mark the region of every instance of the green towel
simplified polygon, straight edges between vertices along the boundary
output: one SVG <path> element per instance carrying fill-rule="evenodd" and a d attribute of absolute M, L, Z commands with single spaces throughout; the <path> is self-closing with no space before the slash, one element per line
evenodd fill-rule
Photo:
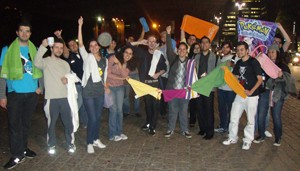
<path fill-rule="evenodd" d="M 209 97 L 210 93 L 214 87 L 219 87 L 225 84 L 224 77 L 224 72 L 221 68 L 222 66 L 226 66 L 226 62 L 219 64 L 217 67 L 204 77 L 200 79 L 193 84 L 191 88 L 198 93 L 205 96 Z"/>
<path fill-rule="evenodd" d="M 16 40 L 12 42 L 12 43 L 9 47 L 3 61 L 1 73 L 1 77 L 6 79 L 13 80 L 21 80 L 23 77 L 23 67 L 22 62 L 20 56 L 20 45 L 17 37 Z M 29 52 L 32 63 L 32 68 L 33 76 L 32 74 L 33 79 L 37 79 L 42 77 L 42 73 L 39 69 L 34 66 L 33 62 L 37 52 L 36 48 L 33 43 L 29 40 Z"/>

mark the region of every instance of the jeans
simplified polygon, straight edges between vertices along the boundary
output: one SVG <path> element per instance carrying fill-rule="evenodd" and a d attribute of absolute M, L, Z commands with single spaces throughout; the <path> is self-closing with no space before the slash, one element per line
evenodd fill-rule
<path fill-rule="evenodd" d="M 209 96 L 210 97 L 203 96 L 205 95 L 200 95 L 200 97 L 196 98 L 197 112 L 198 123 L 199 125 L 200 131 L 202 131 L 207 134 L 206 135 L 206 136 L 211 137 L 214 135 L 214 107 L 213 109 L 214 101 L 214 92 L 211 92 Z"/>
<path fill-rule="evenodd" d="M 133 91 L 133 90 L 129 84 L 128 84 L 124 86 L 125 91 L 124 94 L 123 111 L 125 113 L 129 114 L 130 112 L 130 95 Z M 134 103 L 133 107 L 134 105 L 134 113 L 139 113 L 140 111 L 140 99 L 138 98 L 134 98 L 133 103 Z M 137 72 L 129 73 L 129 77 L 136 80 L 139 80 L 139 76 Z"/>
<path fill-rule="evenodd" d="M 184 132 L 188 131 L 187 122 L 187 117 L 188 101 L 190 100 L 184 99 L 180 99 L 176 98 L 174 99 L 168 103 L 169 107 L 169 117 L 168 130 L 170 131 L 174 131 L 175 129 L 177 118 L 179 115 L 179 120 L 181 131 Z"/>
<path fill-rule="evenodd" d="M 265 137 L 266 123 L 267 116 L 269 112 L 269 102 L 270 90 L 265 90 L 264 92 L 259 95 L 258 105 L 257 110 L 257 123 L 259 136 L 264 138 Z"/>
<path fill-rule="evenodd" d="M 123 128 L 122 130 L 123 124 L 123 113 L 122 108 L 124 97 L 124 86 L 119 86 L 115 87 L 110 87 L 110 91 L 112 98 L 113 104 L 109 109 L 109 139 L 113 138 L 114 136 L 118 136 L 123 133 Z"/>
<path fill-rule="evenodd" d="M 228 128 L 230 117 L 230 113 L 232 105 L 233 102 L 236 95 L 233 91 L 229 91 L 218 89 L 218 106 L 220 121 L 220 128 L 223 128 L 224 130 L 228 130 Z"/>
<path fill-rule="evenodd" d="M 282 133 L 282 125 L 281 114 L 284 102 L 284 100 L 282 97 L 279 101 L 275 102 L 272 108 L 271 109 L 273 119 L 273 123 L 274 129 L 275 139 L 281 139 Z"/>
<path fill-rule="evenodd" d="M 244 111 L 245 110 L 247 117 L 247 124 L 245 128 L 244 129 L 244 137 L 246 137 L 242 140 L 245 142 L 251 143 L 254 139 L 254 133 L 255 125 L 254 127 L 255 121 L 255 116 L 257 112 L 257 108 L 259 96 L 246 97 L 245 99 L 238 95 L 236 95 L 235 99 L 232 105 L 230 121 L 229 128 L 229 138 L 233 140 L 238 140 L 238 133 L 239 121 Z"/>
<path fill-rule="evenodd" d="M 83 104 L 82 90 L 83 88 L 81 84 L 75 84 L 76 86 L 76 88 L 78 96 L 77 100 L 79 112 L 79 119 L 80 123 L 84 126 L 87 126 L 88 118 L 86 110 Z"/>
<path fill-rule="evenodd" d="M 104 99 L 104 95 L 102 95 L 98 97 L 83 97 L 83 101 L 85 108 L 87 112 L 88 119 L 87 128 L 87 144 L 93 144 L 93 141 L 99 139 L 99 133 L 101 118 L 103 109 Z"/>
<path fill-rule="evenodd" d="M 130 85 L 125 85 L 124 88 L 124 95 L 123 110 L 124 113 L 129 114 L 130 112 L 130 94 L 132 91 L 132 89 Z M 139 98 L 135 98 L 133 99 L 134 107 L 134 113 L 139 113 L 140 111 L 140 100 Z"/>
<path fill-rule="evenodd" d="M 10 151 L 13 157 L 23 157 L 25 149 L 28 148 L 27 146 L 28 140 L 27 142 L 30 127 L 31 123 L 32 115 L 34 112 L 36 108 L 38 100 L 38 96 L 35 92 L 33 93 L 20 93 L 10 92 L 12 93 L 8 93 L 7 97 L 8 123 L 9 133 Z"/>
<path fill-rule="evenodd" d="M 47 142 L 49 147 L 55 146 L 56 144 L 56 135 L 55 131 L 56 127 L 56 123 L 59 116 L 60 116 L 64 126 L 64 130 L 67 144 L 69 146 L 74 143 L 75 140 L 73 130 L 73 125 L 71 111 L 68 100 L 67 98 L 61 98 L 57 99 L 46 99 L 44 109 L 48 124 L 47 137 Z"/>

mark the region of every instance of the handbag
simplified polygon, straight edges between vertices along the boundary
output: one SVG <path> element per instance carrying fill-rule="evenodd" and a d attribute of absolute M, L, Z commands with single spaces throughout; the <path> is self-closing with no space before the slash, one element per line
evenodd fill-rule
<path fill-rule="evenodd" d="M 107 92 L 105 92 L 104 97 L 104 102 L 103 107 L 108 108 L 109 108 L 113 105 L 113 101 L 112 98 L 111 93 Z"/>

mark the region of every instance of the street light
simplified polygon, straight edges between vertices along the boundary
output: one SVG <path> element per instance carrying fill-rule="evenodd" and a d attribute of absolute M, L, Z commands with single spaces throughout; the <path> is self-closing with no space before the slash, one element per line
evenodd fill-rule
<path fill-rule="evenodd" d="M 247 4 L 243 3 L 236 2 L 235 5 L 236 6 L 237 6 L 239 11 L 243 9 L 242 8 Z"/>
<path fill-rule="evenodd" d="M 222 18 L 221 16 L 217 17 L 218 16 L 214 16 L 215 21 L 216 20 L 219 27 L 219 31 L 218 29 L 217 36 L 217 41 L 218 43 L 217 45 L 219 48 L 220 44 L 220 34 L 219 36 L 220 30 L 220 26 L 219 25 L 220 21 Z"/>

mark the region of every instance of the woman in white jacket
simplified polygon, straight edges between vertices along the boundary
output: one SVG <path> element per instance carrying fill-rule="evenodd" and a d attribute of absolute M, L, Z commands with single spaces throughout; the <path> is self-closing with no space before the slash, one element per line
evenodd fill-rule
<path fill-rule="evenodd" d="M 78 35 L 79 51 L 84 61 L 83 66 L 84 71 L 82 80 L 83 92 L 83 102 L 86 109 L 88 115 L 87 136 L 87 153 L 94 153 L 94 146 L 100 148 L 105 148 L 106 146 L 100 141 L 99 137 L 100 121 L 102 113 L 104 101 L 104 91 L 107 74 L 107 59 L 101 56 L 100 51 L 100 46 L 96 40 L 91 40 L 89 43 L 89 49 L 90 53 L 87 52 L 85 48 L 83 43 L 82 32 L 83 19 L 81 16 L 78 20 Z"/>

